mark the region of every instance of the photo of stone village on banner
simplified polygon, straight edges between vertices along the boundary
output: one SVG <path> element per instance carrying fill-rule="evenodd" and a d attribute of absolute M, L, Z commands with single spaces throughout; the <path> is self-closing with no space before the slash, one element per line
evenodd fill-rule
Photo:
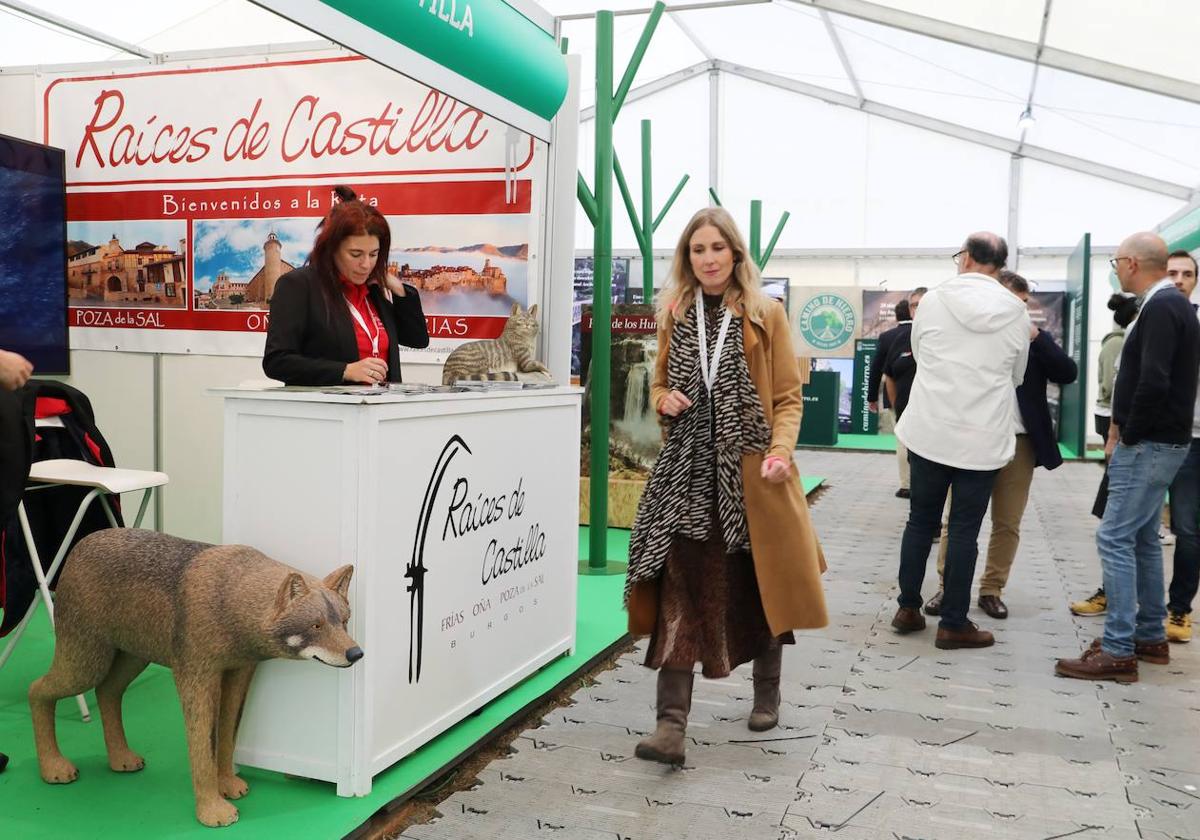
<path fill-rule="evenodd" d="M 401 352 L 409 360 L 448 353 L 463 341 L 498 336 L 514 301 L 526 308 L 537 299 L 539 225 L 531 210 L 546 182 L 547 146 L 534 138 L 402 75 L 356 56 L 328 53 L 285 62 L 90 77 L 48 76 L 39 100 L 45 142 L 67 151 L 68 283 L 73 348 L 256 356 L 262 352 L 270 302 L 278 277 L 305 262 L 318 223 L 334 201 L 333 187 L 344 182 L 387 217 L 393 234 L 386 269 L 419 290 L 432 339 L 428 350 Z"/>

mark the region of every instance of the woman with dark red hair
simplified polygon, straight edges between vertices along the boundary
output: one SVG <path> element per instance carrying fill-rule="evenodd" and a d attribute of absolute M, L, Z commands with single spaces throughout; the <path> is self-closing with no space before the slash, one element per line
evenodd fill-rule
<path fill-rule="evenodd" d="M 418 292 L 386 272 L 391 233 L 387 221 L 378 210 L 358 200 L 349 188 L 340 186 L 334 189 L 340 200 L 320 224 L 318 235 L 305 265 L 280 277 L 270 303 L 270 317 L 262 368 L 268 376 L 290 385 L 382 384 L 401 381 L 399 346 L 422 348 L 430 343 Z"/>

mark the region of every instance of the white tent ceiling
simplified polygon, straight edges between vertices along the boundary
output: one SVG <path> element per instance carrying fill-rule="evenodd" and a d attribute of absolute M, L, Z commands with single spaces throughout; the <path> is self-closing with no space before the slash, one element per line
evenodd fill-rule
<path fill-rule="evenodd" d="M 682 169 L 694 179 L 680 203 L 701 201 L 710 180 L 733 198 L 763 197 L 780 209 L 813 204 L 811 220 L 836 239 L 817 238 L 812 224 L 784 235 L 782 246 L 872 247 L 915 234 L 920 246 L 942 241 L 944 224 L 922 238 L 911 221 L 913 202 L 948 207 L 925 215 L 949 219 L 970 204 L 961 184 L 980 180 L 979 202 L 998 204 L 982 216 L 1031 233 L 1023 242 L 1065 245 L 1078 238 L 1046 240 L 1039 230 L 1104 230 L 1086 217 L 1063 226 L 1064 191 L 1113 208 L 1111 230 L 1152 224 L 1195 198 L 1200 179 L 1200 67 L 1192 47 L 1200 41 L 1200 19 L 1191 0 L 825 0 L 688 0 L 668 6 L 638 74 L 616 138 L 632 181 L 638 177 L 636 119 L 653 117 L 657 151 L 667 142 L 674 153 L 656 156 L 656 194 L 668 194 Z M 170 3 L 127 0 L 0 0 L 0 74 L 21 66 L 137 60 L 164 54 L 317 41 L 318 37 L 244 0 L 180 0 Z M 541 0 L 583 61 L 583 106 L 594 103 L 594 1 Z M 616 73 L 622 72 L 648 16 L 648 0 L 610 0 L 602 5 L 616 11 Z M 1027 131 L 1018 128 L 1018 117 L 1029 106 L 1036 121 Z M 590 154 L 585 110 L 581 163 Z M 72 33 L 45 18 L 73 21 Z M 827 166 L 801 158 L 830 155 Z"/>
<path fill-rule="evenodd" d="M 1200 185 L 1200 64 L 1175 45 L 1200 42 L 1200 19 L 1191 0 L 1152 0 L 1140 3 L 1074 0 L 1006 0 L 1005 4 L 969 0 L 764 0 L 725 5 L 719 0 L 701 0 L 668 12 L 660 23 L 634 87 L 712 59 L 803 83 L 794 87 L 821 97 L 830 92 L 854 98 L 853 107 L 880 105 L 940 121 L 948 131 L 960 127 L 1017 143 L 1023 138 L 1017 120 L 1028 104 L 1037 122 L 1023 137 L 1029 145 L 1154 179 L 1141 185 L 1183 197 Z M 594 25 L 589 16 L 596 5 L 570 0 L 545 0 L 543 5 L 563 19 L 562 32 L 589 69 L 594 61 Z M 616 26 L 618 71 L 623 67 L 648 16 L 644 14 L 620 14 Z M 595 100 L 590 70 L 585 69 L 584 106 Z M 645 10 L 647 3 L 618 0 L 608 5 Z M 1045 18 L 1045 43 L 1038 44 Z"/>

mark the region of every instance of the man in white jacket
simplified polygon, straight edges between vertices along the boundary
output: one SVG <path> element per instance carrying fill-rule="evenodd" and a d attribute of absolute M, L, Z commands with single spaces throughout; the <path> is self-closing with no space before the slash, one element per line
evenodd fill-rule
<path fill-rule="evenodd" d="M 943 600 L 935 645 L 942 649 L 991 646 L 994 637 L 967 620 L 980 525 L 986 511 L 997 472 L 1014 457 L 1017 410 L 1015 388 L 1023 382 L 1029 349 L 1030 321 L 1025 304 L 995 279 L 1007 260 L 1007 244 L 995 233 L 981 232 L 970 235 L 955 257 L 959 275 L 926 294 L 912 327 L 911 344 L 918 368 L 908 405 L 895 433 L 909 450 L 911 471 L 910 511 L 901 546 L 899 608 L 891 625 L 901 634 L 924 629 L 921 589 L 932 542 L 939 529 L 947 494 L 952 488 Z"/>

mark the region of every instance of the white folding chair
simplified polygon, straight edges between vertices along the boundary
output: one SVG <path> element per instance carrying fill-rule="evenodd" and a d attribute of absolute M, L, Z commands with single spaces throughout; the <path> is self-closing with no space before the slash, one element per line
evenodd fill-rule
<path fill-rule="evenodd" d="M 44 572 L 22 500 L 18 507 L 18 517 L 40 592 L 40 600 L 46 605 L 52 628 L 54 623 L 53 603 L 49 584 L 57 573 L 72 543 L 85 514 L 97 497 L 112 527 L 119 527 L 106 496 L 142 490 L 143 495 L 133 527 L 139 527 L 146 512 L 153 488 L 166 485 L 170 478 L 163 472 L 103 467 L 72 459 L 56 459 L 32 463 L 29 479 L 35 483 L 26 488 L 26 492 L 41 491 L 68 485 L 92 488 L 81 500 L 70 526 L 63 538 L 48 570 Z M 0 659 L 0 668 L 7 661 L 37 608 L 39 601 L 35 597 L 21 621 L 12 632 Z M 91 719 L 85 699 L 79 694 L 77 701 L 85 722 Z"/>

